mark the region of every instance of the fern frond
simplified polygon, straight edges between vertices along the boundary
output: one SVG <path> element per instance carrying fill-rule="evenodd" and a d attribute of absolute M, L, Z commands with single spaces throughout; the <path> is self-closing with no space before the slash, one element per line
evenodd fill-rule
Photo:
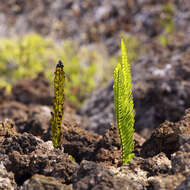
<path fill-rule="evenodd" d="M 62 127 L 62 122 L 64 111 L 64 86 L 65 78 L 64 67 L 61 61 L 60 60 L 56 67 L 54 82 L 54 100 L 52 117 L 51 121 L 52 129 L 52 138 L 53 144 L 55 148 L 59 146 L 60 146 L 61 142 L 62 134 L 61 125 Z"/>
<path fill-rule="evenodd" d="M 130 162 L 130 161 L 134 155 L 133 153 L 134 147 L 134 139 L 133 141 L 134 128 L 133 128 L 135 120 L 134 119 L 134 108 L 132 92 L 132 84 L 131 77 L 130 64 L 128 63 L 127 56 L 126 48 L 123 39 L 121 41 L 121 62 L 120 64 L 119 62 L 114 71 L 114 87 L 113 85 L 114 92 L 115 114 L 117 124 L 119 131 L 121 141 L 122 157 L 122 162 L 125 163 Z"/>

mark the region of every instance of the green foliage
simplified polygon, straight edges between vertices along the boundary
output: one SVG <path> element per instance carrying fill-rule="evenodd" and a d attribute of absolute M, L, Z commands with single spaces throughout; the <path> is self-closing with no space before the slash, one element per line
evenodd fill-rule
<path fill-rule="evenodd" d="M 64 88 L 65 78 L 64 67 L 61 61 L 60 60 L 56 67 L 54 82 L 54 100 L 52 116 L 51 122 L 52 126 L 52 138 L 53 144 L 55 148 L 59 146 L 60 146 L 61 142 L 62 134 L 62 123 L 64 111 Z"/>
<path fill-rule="evenodd" d="M 75 158 L 71 155 L 68 156 L 69 158 L 70 159 L 74 162 L 76 162 Z"/>
<path fill-rule="evenodd" d="M 13 82 L 13 80 L 17 79 L 21 79 L 27 76 L 34 76 L 35 73 L 41 71 L 45 66 L 46 61 L 47 63 L 50 56 L 51 55 L 47 56 L 49 52 L 47 52 L 48 48 L 52 50 L 53 44 L 51 41 L 47 40 L 43 40 L 41 36 L 33 34 L 26 36 L 21 40 L 17 38 L 7 39 L 9 38 L 1 39 L 0 42 L 0 66 L 1 64 L 0 70 L 0 74 L 6 74 L 6 76 L 9 76 L 8 81 L 9 82 Z"/>
<path fill-rule="evenodd" d="M 65 41 L 59 45 L 55 44 L 52 40 L 44 38 L 37 34 L 30 34 L 20 38 L 16 37 L 12 38 L 6 38 L 0 39 L 0 86 L 5 86 L 10 92 L 11 85 L 17 81 L 22 79 L 26 77 L 34 77 L 38 72 L 43 71 L 52 83 L 53 82 L 52 73 L 55 67 L 54 63 L 59 59 L 64 60 L 66 67 L 65 66 L 67 75 L 66 79 L 70 81 L 65 88 L 65 93 L 68 99 L 71 103 L 77 107 L 81 105 L 84 101 L 87 96 L 95 87 L 95 78 L 97 73 L 96 70 L 99 57 L 97 55 L 95 51 L 89 51 L 85 48 L 78 48 L 77 44 L 70 41 Z"/>
<path fill-rule="evenodd" d="M 57 44 L 52 40 L 41 36 L 37 34 L 29 34 L 21 38 L 16 37 L 12 38 L 4 38 L 0 39 L 0 86 L 5 86 L 9 92 L 12 84 L 27 77 L 35 77 L 37 73 L 43 71 L 52 84 L 53 82 L 53 70 L 55 70 L 55 64 L 58 59 L 63 60 L 65 67 L 66 79 L 68 82 L 65 88 L 65 94 L 67 99 L 73 107 L 79 107 L 91 93 L 95 88 L 100 87 L 107 83 L 111 78 L 113 69 L 118 62 L 119 56 L 109 56 L 104 46 L 96 46 L 94 51 L 93 47 L 81 46 L 79 48 L 78 44 L 70 40 L 66 40 L 58 44 Z M 131 62 L 135 61 L 139 54 L 139 48 L 140 46 L 137 39 L 129 35 L 124 35 L 128 42 L 130 50 L 128 57 Z M 104 74 L 106 69 L 106 75 Z"/>
<path fill-rule="evenodd" d="M 169 3 L 165 5 L 162 8 L 162 12 L 161 16 L 158 20 L 158 22 L 164 29 L 164 33 L 158 36 L 159 39 L 161 44 L 162 44 L 165 48 L 168 43 L 168 41 L 175 28 L 174 19 L 173 21 L 173 16 L 175 12 L 175 11 L 174 7 L 172 3 Z"/>
<path fill-rule="evenodd" d="M 133 141 L 134 128 L 133 128 L 135 120 L 134 119 L 134 108 L 132 90 L 132 84 L 131 77 L 130 64 L 128 63 L 127 56 L 126 48 L 123 39 L 121 41 L 121 62 L 120 64 L 119 62 L 114 71 L 114 87 L 113 85 L 114 92 L 115 114 L 117 124 L 119 131 L 121 141 L 122 155 L 122 161 L 123 163 L 127 163 L 131 160 L 134 155 L 133 151 L 134 149 L 134 139 Z"/>
<path fill-rule="evenodd" d="M 65 61 L 65 72 L 67 73 L 66 78 L 68 81 L 67 85 L 65 89 L 65 93 L 74 107 L 78 107 L 83 103 L 85 99 L 92 91 L 95 87 L 96 86 L 95 81 L 95 77 L 97 68 L 97 64 L 96 62 L 97 60 L 96 53 L 92 51 L 91 52 L 89 51 L 85 48 L 80 48 L 80 51 L 78 48 L 77 44 L 68 41 L 63 44 L 62 49 L 65 51 L 60 51 L 59 54 L 59 58 Z"/>

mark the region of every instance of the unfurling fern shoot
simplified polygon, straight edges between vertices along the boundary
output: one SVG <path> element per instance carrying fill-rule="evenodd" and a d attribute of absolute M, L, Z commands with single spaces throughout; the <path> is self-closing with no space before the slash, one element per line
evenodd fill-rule
<path fill-rule="evenodd" d="M 62 131 L 61 126 L 62 128 L 62 123 L 64 111 L 64 86 L 65 78 L 64 67 L 61 61 L 60 60 L 56 67 L 54 82 L 54 99 L 52 117 L 51 121 L 52 129 L 52 137 L 53 145 L 55 148 L 61 145 Z"/>
<path fill-rule="evenodd" d="M 130 66 L 127 59 L 127 53 L 124 41 L 123 42 L 123 38 L 121 41 L 121 62 L 120 64 L 119 62 L 114 71 L 114 83 L 113 87 L 114 91 L 115 115 L 117 124 L 119 131 L 121 143 L 122 155 L 122 162 L 124 163 L 128 163 L 133 158 L 134 154 L 133 152 L 134 148 L 134 142 L 133 138 L 134 132 L 134 107 L 132 91 L 132 84 Z"/>

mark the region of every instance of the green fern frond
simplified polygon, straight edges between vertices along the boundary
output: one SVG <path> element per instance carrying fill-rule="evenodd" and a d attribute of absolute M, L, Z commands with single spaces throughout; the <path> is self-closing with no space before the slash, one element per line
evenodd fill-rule
<path fill-rule="evenodd" d="M 52 137 L 53 145 L 55 148 L 61 145 L 62 132 L 61 129 L 63 116 L 64 112 L 64 86 L 65 78 L 64 67 L 61 61 L 60 60 L 56 67 L 54 82 L 54 100 L 52 117 L 51 121 L 52 129 Z"/>
<path fill-rule="evenodd" d="M 130 65 L 128 62 L 127 57 L 127 53 L 125 45 L 123 39 L 121 41 L 121 62 L 120 64 L 119 62 L 114 71 L 114 87 L 113 85 L 114 93 L 115 113 L 117 125 L 118 127 L 121 141 L 122 155 L 122 161 L 123 163 L 127 163 L 131 160 L 134 155 L 133 151 L 134 149 L 134 139 L 133 141 L 134 128 L 133 128 L 135 120 L 134 119 L 134 108 L 132 92 L 132 85 L 131 76 Z"/>

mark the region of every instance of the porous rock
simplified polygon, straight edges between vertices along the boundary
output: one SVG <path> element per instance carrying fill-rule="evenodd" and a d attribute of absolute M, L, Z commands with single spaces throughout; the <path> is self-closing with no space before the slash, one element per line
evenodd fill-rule
<path fill-rule="evenodd" d="M 131 161 L 129 164 L 123 164 L 122 166 L 118 167 L 112 166 L 108 166 L 109 170 L 114 173 L 115 177 L 123 178 L 133 182 L 134 187 L 137 189 L 144 189 L 147 185 L 147 180 L 148 172 L 142 169 L 141 167 L 143 164 L 143 159 L 135 156 Z"/>
<path fill-rule="evenodd" d="M 8 173 L 2 162 L 0 164 L 0 190 L 12 190 L 16 189 L 17 185 L 15 182 L 13 173 L 9 172 Z"/>
<path fill-rule="evenodd" d="M 100 165 L 97 164 L 93 162 L 83 160 L 81 163 L 79 168 L 77 172 L 73 175 L 72 180 L 71 180 L 73 184 L 73 188 L 77 190 L 82 189 L 93 189 L 91 190 L 99 189 L 110 190 L 108 189 L 119 190 L 117 189 L 126 190 L 126 189 L 133 190 L 131 189 L 138 190 L 142 190 L 143 188 L 143 186 L 142 185 L 138 185 L 131 180 L 125 178 L 119 177 L 114 176 L 114 173 Z"/>
<path fill-rule="evenodd" d="M 0 143 L 6 138 L 11 137 L 19 133 L 16 132 L 16 127 L 13 121 L 9 119 L 5 119 L 4 121 L 0 121 Z"/>
<path fill-rule="evenodd" d="M 163 152 L 169 157 L 170 157 L 172 153 L 177 152 L 183 144 L 181 144 L 186 142 L 182 141 L 182 136 L 187 135 L 189 136 L 190 134 L 190 109 L 186 110 L 186 114 L 183 118 L 183 119 L 178 122 L 169 122 L 167 121 L 163 123 L 160 127 L 154 130 L 152 134 L 150 139 L 145 142 L 142 147 L 141 155 L 144 157 L 151 157 L 156 155 L 161 152 Z"/>
<path fill-rule="evenodd" d="M 23 133 L 21 136 L 21 134 L 13 135 L 15 136 L 5 137 L 1 144 L 1 148 L 0 152 L 2 152 L 6 154 L 13 153 L 11 152 L 16 151 L 20 153 L 21 154 L 28 154 L 34 151 L 35 150 L 37 145 L 39 145 L 39 143 L 42 143 L 42 140 L 39 139 L 32 135 L 27 133 Z"/>
<path fill-rule="evenodd" d="M 190 175 L 190 134 L 185 134 L 180 136 L 180 141 L 181 147 L 180 145 L 179 151 L 176 152 L 171 155 L 172 168 L 172 172 L 175 173 L 182 173 L 186 175 L 187 176 L 188 172 Z"/>
<path fill-rule="evenodd" d="M 13 172 L 15 175 L 15 181 L 20 185 L 26 180 L 32 176 L 37 173 L 47 176 L 51 176 L 54 177 L 59 178 L 61 182 L 65 183 L 65 182 L 69 181 L 70 177 L 78 167 L 77 163 L 73 162 L 68 156 L 68 155 L 63 152 L 63 150 L 55 149 L 53 147 L 52 142 L 48 141 L 46 143 L 30 134 L 25 133 L 18 136 L 14 136 L 9 138 L 5 138 L 1 145 L 3 153 L 6 153 L 6 159 L 2 160 L 7 170 Z"/>
<path fill-rule="evenodd" d="M 149 184 L 149 188 L 155 190 L 168 190 L 175 189 L 186 179 L 185 176 L 181 175 L 182 174 L 173 175 L 169 175 L 165 174 L 167 175 L 156 176 L 150 177 L 148 180 Z"/>
<path fill-rule="evenodd" d="M 77 125 L 76 123 L 72 123 L 67 121 L 64 121 L 63 130 L 62 144 L 65 152 L 73 156 L 77 162 L 79 162 L 84 159 L 89 160 L 91 160 L 95 155 L 94 153 L 95 149 L 95 145 L 101 138 L 101 136 L 90 131 L 85 130 Z"/>
<path fill-rule="evenodd" d="M 120 140 L 118 130 L 116 126 L 117 125 L 111 125 L 106 131 L 102 138 L 96 143 L 95 155 L 93 158 L 94 161 L 98 162 L 102 162 L 106 163 L 106 162 L 110 164 L 117 164 L 121 163 L 121 157 L 120 144 Z"/>
<path fill-rule="evenodd" d="M 147 175 L 148 177 L 157 175 L 161 174 L 165 174 L 170 172 L 172 167 L 171 164 L 171 160 L 168 159 L 165 154 L 161 152 L 157 155 L 153 157 L 148 158 L 144 160 L 141 166 L 141 170 L 142 169 L 149 172 L 148 173 Z"/>
<path fill-rule="evenodd" d="M 71 186 L 64 185 L 55 178 L 53 177 L 49 177 L 37 174 L 36 174 L 30 178 L 31 179 L 26 180 L 22 186 L 21 186 L 20 190 L 36 190 L 36 187 L 39 190 L 73 190 Z"/>

